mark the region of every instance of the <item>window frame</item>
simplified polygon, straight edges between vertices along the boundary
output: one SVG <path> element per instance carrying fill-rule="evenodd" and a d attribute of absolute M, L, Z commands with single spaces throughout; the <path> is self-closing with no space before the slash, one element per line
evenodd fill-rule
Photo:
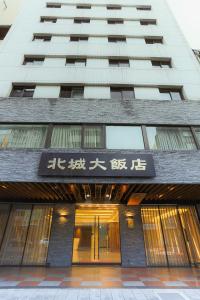
<path fill-rule="evenodd" d="M 38 34 L 35 35 L 34 33 L 32 41 L 39 41 L 46 42 L 50 42 L 52 38 L 52 35 L 47 35 L 49 34 L 45 35 L 36 35 Z"/>
<path fill-rule="evenodd" d="M 122 59 L 121 58 L 117 59 L 109 58 L 109 67 L 111 67 L 118 68 L 116 67 L 125 68 L 129 68 L 130 66 L 130 60 L 128 58 Z M 124 61 L 125 63 L 126 61 L 127 65 L 120 65 L 123 64 Z M 112 63 L 115 62 L 117 63 Z"/>
<path fill-rule="evenodd" d="M 168 93 L 171 99 L 172 100 L 165 100 L 168 101 L 184 101 L 185 99 L 184 97 L 182 88 L 157 88 L 159 89 L 159 93 L 161 94 L 164 93 L 162 94 L 166 94 Z M 172 93 L 174 93 L 172 92 L 179 93 L 180 97 L 180 99 L 179 100 L 173 99 Z"/>
<path fill-rule="evenodd" d="M 32 66 L 36 67 L 40 66 L 44 63 L 45 59 L 45 57 L 40 56 L 42 57 L 37 56 L 39 57 L 34 56 L 36 57 L 26 56 L 24 58 L 23 65 L 27 66 L 31 66 L 32 68 Z M 31 64 L 27 64 L 26 62 L 27 58 L 29 60 L 33 60 L 33 64 L 29 63 Z M 38 61 L 39 62 L 40 60 L 41 64 L 34 64 L 34 61 Z"/>
<path fill-rule="evenodd" d="M 84 85 L 80 85 L 79 87 L 79 85 L 69 86 L 61 85 L 60 88 L 59 98 L 70 99 L 84 99 Z M 73 94 L 73 87 L 75 90 L 75 88 L 79 89 L 77 88 L 81 88 L 83 92 L 82 97 L 76 98 L 78 97 L 74 97 L 72 96 Z M 62 88 L 66 88 L 66 91 L 68 87 L 70 93 L 70 97 L 65 97 L 63 96 L 61 97 L 62 90 L 61 92 Z"/>
<path fill-rule="evenodd" d="M 36 86 L 37 85 L 32 84 L 34 85 L 17 85 L 13 84 L 10 94 L 9 98 L 10 97 L 17 98 L 33 98 L 34 93 Z M 28 89 L 33 90 L 33 92 L 32 96 L 25 96 L 26 91 L 24 90 Z M 15 89 L 16 87 L 16 90 L 18 86 L 18 89 L 21 88 L 21 92 L 20 96 L 18 96 L 14 95 Z"/>

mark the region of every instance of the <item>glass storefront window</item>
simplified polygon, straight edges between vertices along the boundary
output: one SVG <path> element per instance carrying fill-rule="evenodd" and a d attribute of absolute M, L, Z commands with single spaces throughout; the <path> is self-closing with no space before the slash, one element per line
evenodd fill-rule
<path fill-rule="evenodd" d="M 2 244 L 0 251 L 0 265 L 39 265 L 47 263 L 46 262 L 51 224 L 53 207 L 46 205 L 24 205 L 13 205 L 10 212 L 10 205 L 0 205 L 0 225 L 3 225 L 0 229 L 0 233 L 3 237 L 3 232 L 5 231 Z"/>
<path fill-rule="evenodd" d="M 1 125 L 0 128 L 0 148 L 40 148 L 44 147 L 44 142 L 45 142 L 47 127 L 45 126 L 37 125 L 31 126 L 33 125 Z"/>
<path fill-rule="evenodd" d="M 163 127 L 147 127 L 147 132 L 150 149 L 167 150 L 191 150 L 196 149 L 195 141 L 194 140 L 191 132 L 189 128 Z"/>
<path fill-rule="evenodd" d="M 106 129 L 106 145 L 108 149 L 144 149 L 144 145 L 141 127 L 139 126 L 107 126 Z"/>
<path fill-rule="evenodd" d="M 178 207 L 174 206 L 144 206 L 141 211 L 144 235 L 145 247 L 147 258 L 147 266 L 180 266 L 199 265 L 200 261 L 200 229 L 199 222 L 195 207 L 181 206 Z"/>
<path fill-rule="evenodd" d="M 52 207 L 49 206 L 35 205 L 32 212 L 29 229 L 26 244 L 23 260 L 23 264 L 45 264 L 47 255 L 49 240 L 50 232 L 52 217 Z"/>

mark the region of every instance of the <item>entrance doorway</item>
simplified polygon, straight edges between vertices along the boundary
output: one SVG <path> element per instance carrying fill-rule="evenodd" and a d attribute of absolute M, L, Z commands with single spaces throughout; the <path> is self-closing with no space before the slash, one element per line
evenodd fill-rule
<path fill-rule="evenodd" d="M 94 264 L 99 263 L 119 264 L 121 262 L 120 247 L 119 224 L 119 214 L 117 205 L 81 205 L 76 209 L 75 222 L 75 229 L 73 245 L 73 263 L 84 264 L 90 263 Z"/>

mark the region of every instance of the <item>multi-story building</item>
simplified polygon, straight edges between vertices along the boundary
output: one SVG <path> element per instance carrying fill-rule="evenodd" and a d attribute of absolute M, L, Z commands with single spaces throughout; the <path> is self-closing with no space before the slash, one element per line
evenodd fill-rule
<path fill-rule="evenodd" d="M 31 0 L 23 2 L 18 15 L 0 47 L 0 181 L 0 265 L 36 265 L 67 266 L 86 263 L 113 263 L 125 266 L 194 266 L 200 264 L 200 230 L 199 226 L 200 194 L 200 67 L 193 53 L 179 29 L 172 14 L 164 0 L 101 0 L 87 1 L 66 0 L 60 1 Z"/>

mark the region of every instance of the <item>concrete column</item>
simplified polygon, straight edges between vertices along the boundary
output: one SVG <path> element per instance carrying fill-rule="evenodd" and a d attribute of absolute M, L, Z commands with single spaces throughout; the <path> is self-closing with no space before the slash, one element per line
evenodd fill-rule
<path fill-rule="evenodd" d="M 71 266 L 72 262 L 73 237 L 75 217 L 75 205 L 71 204 L 59 204 L 55 205 L 53 214 L 52 223 L 51 233 L 49 245 L 48 257 L 47 262 L 50 266 L 57 267 L 67 267 Z"/>
<path fill-rule="evenodd" d="M 122 266 L 125 267 L 145 267 L 146 265 L 146 258 L 145 253 L 143 233 L 141 215 L 141 211 L 140 206 L 129 206 L 121 205 L 120 208 L 120 224 L 121 246 L 121 250 Z M 126 214 L 128 213 L 133 215 L 133 222 L 132 226 L 128 226 L 128 224 Z"/>

